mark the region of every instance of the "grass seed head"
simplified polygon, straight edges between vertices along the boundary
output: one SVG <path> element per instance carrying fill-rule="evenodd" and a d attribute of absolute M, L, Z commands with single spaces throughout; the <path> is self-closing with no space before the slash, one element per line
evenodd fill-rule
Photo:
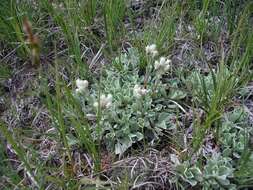
<path fill-rule="evenodd" d="M 30 45 L 31 51 L 32 62 L 35 64 L 39 63 L 40 61 L 40 41 L 37 35 L 34 35 L 32 30 L 32 26 L 28 18 L 24 18 L 23 23 L 23 30 L 25 34 L 27 37 L 27 43 Z"/>

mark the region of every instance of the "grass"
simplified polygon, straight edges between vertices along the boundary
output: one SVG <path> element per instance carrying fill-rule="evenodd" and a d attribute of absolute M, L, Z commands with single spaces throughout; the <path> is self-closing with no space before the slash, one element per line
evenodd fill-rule
<path fill-rule="evenodd" d="M 0 163 L 1 172 L 1 176 L 5 176 L 6 177 L 5 179 L 2 177 L 0 182 L 1 186 L 0 184 L 1 189 L 2 189 L 6 190 L 11 188 L 12 184 L 15 184 L 19 182 L 20 180 L 20 176 L 18 176 L 12 168 L 11 164 L 8 163 L 8 158 L 5 151 L 5 147 L 3 146 L 1 146 L 5 144 L 2 142 L 0 149 L 1 162 Z M 11 180 L 10 184 L 9 184 L 4 181 L 8 181 L 8 179 L 12 179 Z"/>
<path fill-rule="evenodd" d="M 198 1 L 191 0 L 187 1 L 166 0 L 148 1 L 97 0 L 21 1 L 10 0 L 0 2 L 0 89 L 0 159 L 0 187 L 5 189 L 178 189 L 250 189 L 253 184 L 252 173 L 248 169 L 253 163 L 252 135 L 253 117 L 252 85 L 253 35 L 252 20 L 253 4 L 250 0 Z M 158 53 L 145 49 L 151 43 Z"/>
<path fill-rule="evenodd" d="M 40 187 L 39 182 L 37 178 L 37 176 L 35 176 L 32 170 L 32 168 L 30 164 L 25 155 L 27 155 L 26 154 L 23 148 L 22 148 L 20 143 L 16 142 L 12 136 L 8 131 L 6 128 L 5 124 L 1 123 L 0 125 L 1 131 L 6 138 L 8 142 L 12 145 L 12 147 L 22 163 L 23 166 L 24 164 L 24 169 L 26 173 L 27 171 L 28 176 L 30 177 L 34 187 Z"/>
<path fill-rule="evenodd" d="M 104 12 L 103 10 L 104 17 L 104 21 L 106 36 L 108 44 L 111 50 L 112 51 L 116 49 L 117 49 L 117 44 L 120 39 L 121 35 L 124 31 L 124 26 L 123 19 L 125 15 L 125 2 L 123 1 L 118 0 L 114 1 L 112 0 L 106 0 L 108 1 L 104 1 L 103 6 Z"/>
<path fill-rule="evenodd" d="M 1 26 L 1 31 L 3 31 L 1 34 L 1 39 L 4 39 L 12 48 L 16 48 L 19 55 L 25 57 L 29 52 L 29 50 L 25 42 L 24 36 L 22 32 L 22 18 L 26 15 L 21 15 L 25 13 L 22 12 L 23 6 L 18 7 L 15 1 L 3 1 L 5 2 L 1 2 L 1 11 L 2 13 L 0 18 Z"/>

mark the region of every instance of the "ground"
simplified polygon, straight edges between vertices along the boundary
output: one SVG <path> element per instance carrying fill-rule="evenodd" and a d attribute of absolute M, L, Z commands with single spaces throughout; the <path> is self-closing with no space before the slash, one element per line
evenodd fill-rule
<path fill-rule="evenodd" d="M 45 0 L 37 1 L 25 0 L 21 1 L 0 1 L 0 141 L 0 189 L 154 189 L 249 189 L 253 187 L 253 173 L 249 169 L 253 164 L 253 63 L 253 30 L 252 26 L 253 3 L 249 0 L 197 1 L 191 0 L 173 1 L 175 0 L 139 1 L 106 0 L 52 1 Z"/>

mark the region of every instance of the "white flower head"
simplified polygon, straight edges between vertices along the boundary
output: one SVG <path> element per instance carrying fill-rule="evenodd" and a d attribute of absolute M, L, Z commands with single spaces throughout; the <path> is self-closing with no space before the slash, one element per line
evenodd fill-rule
<path fill-rule="evenodd" d="M 98 102 L 94 102 L 93 106 L 96 108 L 98 107 Z"/>
<path fill-rule="evenodd" d="M 103 109 L 107 109 L 111 107 L 112 103 L 112 95 L 110 94 L 109 93 L 106 97 L 104 94 L 100 96 L 100 107 Z M 99 105 L 98 102 L 96 102 L 92 105 L 97 108 L 98 108 Z"/>
<path fill-rule="evenodd" d="M 89 84 L 87 80 L 85 80 L 77 79 L 76 82 L 77 89 L 76 90 L 77 93 L 86 92 L 84 91 L 88 88 L 88 84 Z"/>
<path fill-rule="evenodd" d="M 138 85 L 135 85 L 133 89 L 133 93 L 136 98 L 140 98 L 144 96 L 148 93 L 148 90 Z"/>
<path fill-rule="evenodd" d="M 154 57 L 158 55 L 157 47 L 156 44 L 153 44 L 146 46 L 145 51 L 146 49 L 146 54 L 148 55 L 152 55 L 150 56 Z"/>
<path fill-rule="evenodd" d="M 163 73 L 167 72 L 170 68 L 171 60 L 169 59 L 164 58 L 166 57 L 161 57 L 159 61 L 155 61 L 154 67 L 156 71 L 161 72 L 159 73 Z"/>
<path fill-rule="evenodd" d="M 64 4 L 62 3 L 58 4 L 56 3 L 52 3 L 53 8 L 56 9 L 64 10 Z"/>

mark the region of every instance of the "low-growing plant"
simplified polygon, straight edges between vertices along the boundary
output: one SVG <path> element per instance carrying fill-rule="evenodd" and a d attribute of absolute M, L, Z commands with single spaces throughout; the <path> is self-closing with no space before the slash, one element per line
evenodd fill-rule
<path fill-rule="evenodd" d="M 143 1 L 107 0 L 21 0 L 1 0 L 0 5 L 0 29 L 1 47 L 0 58 L 0 157 L 0 189 L 110 189 L 250 189 L 253 185 L 253 172 L 249 169 L 253 166 L 252 127 L 252 69 L 253 47 L 252 19 L 253 3 L 249 0 L 225 0 L 221 1 L 199 0 L 178 1 L 174 0 Z M 29 54 L 33 56 L 33 63 L 41 61 L 40 67 L 30 65 Z"/>
<path fill-rule="evenodd" d="M 222 127 L 220 127 L 219 136 L 219 142 L 221 143 L 223 150 L 223 155 L 233 157 L 239 159 L 248 146 L 249 140 L 250 140 L 250 136 L 249 136 L 252 131 L 251 127 L 249 127 L 249 123 L 247 122 L 248 118 L 248 116 L 246 112 L 241 108 L 238 108 L 233 111 L 226 114 L 225 115 L 225 119 L 222 123 Z"/>
<path fill-rule="evenodd" d="M 222 155 L 227 156 L 233 158 L 234 166 L 236 166 L 236 171 L 235 169 L 234 176 L 235 180 L 238 184 L 238 188 L 246 188 L 252 186 L 253 182 L 252 171 L 248 169 L 253 162 L 252 145 L 250 138 L 251 138 L 253 130 L 252 129 L 252 125 L 249 121 L 249 116 L 247 112 L 242 108 L 237 108 L 232 111 L 226 114 L 225 115 L 223 123 L 222 128 L 220 128 L 219 137 L 222 150 Z"/>
<path fill-rule="evenodd" d="M 200 188 L 204 189 L 228 189 L 226 188 L 232 189 L 236 189 L 235 183 L 234 185 L 231 180 L 233 176 L 234 169 L 232 165 L 232 159 L 227 157 L 222 157 L 222 156 L 218 154 L 214 154 L 211 158 L 207 158 L 207 162 L 203 169 L 197 166 L 198 165 L 192 166 L 190 166 L 188 161 L 177 166 L 177 171 L 182 180 L 188 183 L 193 187 L 196 186 L 202 187 Z"/>
<path fill-rule="evenodd" d="M 234 189 L 251 186 L 249 185 L 252 184 L 251 171 L 247 171 L 246 167 L 248 167 L 252 162 L 252 153 L 251 149 L 248 145 L 250 144 L 250 135 L 252 132 L 252 128 L 248 126 L 249 124 L 247 123 L 248 117 L 247 113 L 241 108 L 237 108 L 232 111 L 225 114 L 225 115 L 222 119 L 219 135 L 219 141 L 218 143 L 222 153 L 212 153 L 212 157 L 206 156 L 203 158 L 205 162 L 199 160 L 195 160 L 193 165 L 188 160 L 180 163 L 178 159 L 176 169 L 177 173 L 177 177 L 180 177 L 184 182 L 188 183 L 192 187 L 202 187 L 202 189 L 225 189 L 229 188 Z M 245 181 L 238 182 L 243 179 Z"/>
<path fill-rule="evenodd" d="M 117 154 L 121 154 L 138 142 L 144 141 L 144 144 L 156 141 L 161 133 L 162 130 L 171 129 L 174 127 L 170 122 L 174 115 L 175 110 L 172 110 L 162 104 L 158 98 L 166 97 L 167 95 L 165 88 L 166 84 L 161 83 L 160 78 L 162 73 L 157 74 L 161 66 L 159 64 L 157 60 L 156 64 L 150 61 L 148 71 L 145 76 L 139 74 L 139 57 L 138 52 L 134 49 L 129 49 L 127 53 L 122 55 L 114 60 L 111 67 L 104 70 L 99 83 L 95 83 L 90 91 L 90 94 L 78 94 L 82 107 L 86 114 L 97 115 L 99 112 L 99 131 L 100 133 L 95 135 L 96 138 L 103 136 L 104 142 L 109 150 L 113 151 Z M 92 128 L 96 129 L 98 124 L 94 122 Z M 169 100 L 163 99 L 165 102 Z M 163 68 L 161 71 L 164 72 Z"/>

